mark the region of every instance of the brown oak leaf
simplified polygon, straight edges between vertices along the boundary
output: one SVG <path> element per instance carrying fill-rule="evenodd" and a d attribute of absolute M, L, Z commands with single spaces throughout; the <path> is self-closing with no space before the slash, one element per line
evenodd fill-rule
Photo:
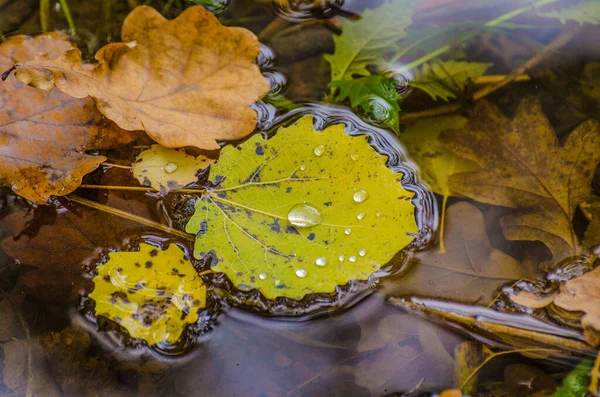
<path fill-rule="evenodd" d="M 531 277 L 531 271 L 512 257 L 492 247 L 486 234 L 483 215 L 477 208 L 465 201 L 453 205 L 447 210 L 445 231 L 444 235 L 446 252 L 441 254 L 438 250 L 427 250 L 416 254 L 415 263 L 408 272 L 382 279 L 385 294 L 400 295 L 417 295 L 448 299 L 469 303 L 487 304 L 494 298 L 497 288 L 506 282 Z"/>
<path fill-rule="evenodd" d="M 232 140 L 241 138 L 254 131 L 257 114 L 249 106 L 268 92 L 269 84 L 255 63 L 260 43 L 254 34 L 243 28 L 221 26 L 215 16 L 201 6 L 190 7 L 174 20 L 168 21 L 151 7 L 141 6 L 134 9 L 123 22 L 122 35 L 124 42 L 106 45 L 96 53 L 97 65 L 89 70 L 81 66 L 81 52 L 75 49 L 54 60 L 42 53 L 32 61 L 18 64 L 16 75 L 19 80 L 46 91 L 54 86 L 76 98 L 93 97 L 100 112 L 126 130 L 145 130 L 151 138 L 166 147 L 193 146 L 204 149 L 218 149 L 217 140 Z"/>
<path fill-rule="evenodd" d="M 578 240 L 572 225 L 572 221 L 576 206 L 590 196 L 593 173 L 600 159 L 600 123 L 590 120 L 585 122 L 571 132 L 562 146 L 548 120 L 543 113 L 539 101 L 533 98 L 526 98 L 520 104 L 513 119 L 509 119 L 494 105 L 488 102 L 480 103 L 464 129 L 445 131 L 439 136 L 443 143 L 453 152 L 478 164 L 482 169 L 475 172 L 459 173 L 450 177 L 450 186 L 453 191 L 481 202 L 515 208 L 517 213 L 501 218 L 501 225 L 506 238 L 514 240 L 541 241 L 551 250 L 555 262 L 578 253 Z"/>
<path fill-rule="evenodd" d="M 97 168 L 106 158 L 102 156 L 85 155 L 84 151 L 90 149 L 104 149 L 130 141 L 136 135 L 121 130 L 102 116 L 91 99 L 75 99 L 57 90 L 46 92 L 34 89 L 20 82 L 12 76 L 0 83 L 0 184 L 11 187 L 14 192 L 38 204 L 44 204 L 51 195 L 67 195 L 80 185 L 83 176 Z M 0 45 L 0 70 L 9 69 L 13 64 L 13 59 L 27 60 L 42 52 L 46 52 L 48 57 L 56 57 L 74 48 L 67 35 L 58 33 L 49 33 L 32 38 L 27 36 L 13 36 Z"/>

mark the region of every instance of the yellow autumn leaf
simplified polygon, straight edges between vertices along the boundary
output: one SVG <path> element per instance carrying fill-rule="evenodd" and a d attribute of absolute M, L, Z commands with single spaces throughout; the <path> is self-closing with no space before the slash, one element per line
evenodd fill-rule
<path fill-rule="evenodd" d="M 187 232 L 196 234 L 195 253 L 196 258 L 213 257 L 212 270 L 225 273 L 237 288 L 244 290 L 256 288 L 267 298 L 286 297 L 298 300 L 311 293 L 334 293 L 336 287 L 355 279 L 364 280 L 391 260 L 394 255 L 411 243 L 418 232 L 412 200 L 414 193 L 404 189 L 400 182 L 403 175 L 386 168 L 387 157 L 377 153 L 367 142 L 367 136 L 348 136 L 342 124 L 331 126 L 322 131 L 314 131 L 312 116 L 306 116 L 287 128 L 280 128 L 274 136 L 266 140 L 258 134 L 237 147 L 225 147 L 217 163 L 211 167 L 211 183 L 196 205 L 196 211 L 186 227 Z"/>
<path fill-rule="evenodd" d="M 95 289 L 88 296 L 95 301 L 95 316 L 102 316 L 114 321 L 127 330 L 131 337 L 145 340 L 150 345 L 161 343 L 176 343 L 187 325 L 196 323 L 198 319 L 198 310 L 205 307 L 206 299 L 206 287 L 191 263 L 182 250 L 172 243 L 164 252 L 151 245 L 142 243 L 139 247 L 139 251 L 125 252 L 113 252 L 109 254 L 109 260 L 98 268 L 98 274 L 94 277 Z"/>
<path fill-rule="evenodd" d="M 191 156 L 187 154 L 182 150 L 166 148 L 159 145 L 152 145 L 150 149 L 144 151 L 137 157 L 137 161 L 133 164 L 132 171 L 137 180 L 144 186 L 150 186 L 164 194 L 174 189 L 182 188 L 198 179 L 197 172 L 204 169 L 215 161 L 201 155 L 197 157 Z"/>

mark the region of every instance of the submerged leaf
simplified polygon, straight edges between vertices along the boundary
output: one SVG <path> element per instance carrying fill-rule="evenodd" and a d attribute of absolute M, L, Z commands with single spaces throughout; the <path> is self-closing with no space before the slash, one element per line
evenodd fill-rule
<path fill-rule="evenodd" d="M 419 165 L 423 178 L 428 184 L 432 191 L 443 196 L 451 196 L 451 191 L 448 184 L 449 176 L 457 173 L 478 170 L 477 164 L 456 155 L 443 146 L 438 137 L 443 130 L 462 128 L 468 119 L 457 115 L 451 115 L 425 119 L 406 124 L 404 129 L 400 136 L 402 142 L 406 147 L 411 158 Z"/>
<path fill-rule="evenodd" d="M 468 85 L 472 83 L 483 74 L 492 64 L 488 63 L 466 62 L 449 60 L 451 61 L 443 61 L 423 65 L 421 69 L 416 72 L 414 80 L 410 82 L 409 86 L 422 90 L 435 100 L 439 98 L 445 101 L 456 98 L 456 93 L 464 91 Z"/>
<path fill-rule="evenodd" d="M 334 37 L 335 53 L 325 55 L 325 59 L 331 64 L 331 81 L 348 80 L 356 76 L 367 76 L 371 74 L 367 68 L 369 66 L 381 66 L 386 63 L 385 54 L 396 50 L 396 43 L 406 35 L 406 29 L 412 22 L 411 18 L 416 4 L 416 0 L 392 0 L 373 10 L 366 10 L 359 21 L 342 20 L 342 34 Z"/>
<path fill-rule="evenodd" d="M 185 230 L 196 235 L 195 257 L 214 256 L 213 270 L 225 273 L 239 289 L 257 288 L 267 298 L 286 297 L 298 300 L 310 293 L 335 293 L 335 287 L 354 279 L 365 280 L 411 242 L 418 231 L 414 215 L 413 194 L 400 185 L 402 175 L 386 168 L 386 158 L 376 152 L 368 145 L 366 136 L 351 137 L 344 132 L 344 125 L 338 124 L 319 132 L 313 130 L 312 117 L 306 116 L 287 128 L 282 128 L 268 141 L 257 135 L 235 148 L 225 146 L 218 161 L 211 169 L 212 185 L 197 204 L 195 213 Z"/>
<path fill-rule="evenodd" d="M 151 138 L 166 147 L 194 146 L 206 149 L 218 149 L 217 140 L 230 140 L 242 138 L 252 132 L 256 124 L 256 112 L 248 107 L 268 92 L 270 86 L 255 63 L 259 50 L 259 42 L 252 32 L 239 27 L 231 28 L 222 26 L 214 15 L 200 6 L 190 7 L 172 21 L 168 21 L 150 6 L 140 6 L 133 10 L 124 21 L 121 36 L 125 42 L 110 44 L 100 49 L 95 56 L 99 63 L 90 70 L 81 66 L 81 52 L 75 49 L 54 60 L 42 53 L 31 61 L 17 65 L 16 77 L 20 80 L 42 89 L 47 89 L 53 86 L 76 98 L 93 97 L 100 112 L 126 130 L 145 130 Z"/>
<path fill-rule="evenodd" d="M 150 149 L 142 152 L 137 158 L 137 162 L 133 164 L 133 173 L 137 180 L 144 186 L 150 186 L 164 194 L 172 190 L 181 188 L 197 180 L 197 172 L 204 169 L 215 161 L 201 155 L 197 157 L 190 156 L 181 150 L 165 148 L 159 145 L 153 145 Z"/>
<path fill-rule="evenodd" d="M 415 263 L 408 272 L 383 279 L 384 293 L 395 295 L 415 295 L 449 299 L 466 303 L 488 304 L 493 299 L 499 286 L 509 281 L 530 277 L 530 272 L 515 259 L 495 248 L 491 245 L 486 234 L 483 216 L 477 208 L 467 202 L 461 202 L 451 206 L 447 211 L 445 237 L 446 253 L 441 253 L 436 250 L 423 251 L 415 255 Z"/>
<path fill-rule="evenodd" d="M 574 5 L 555 10 L 539 13 L 540 16 L 559 19 L 562 23 L 566 23 L 569 21 L 574 21 L 582 24 L 586 23 L 595 24 L 600 24 L 600 5 L 597 0 L 580 0 Z"/>
<path fill-rule="evenodd" d="M 487 101 L 480 103 L 464 129 L 444 131 L 439 138 L 453 152 L 474 162 L 482 168 L 478 171 L 457 174 L 450 177 L 450 187 L 455 192 L 485 203 L 515 208 L 520 212 L 500 219 L 505 236 L 511 240 L 541 241 L 551 250 L 554 262 L 578 253 L 578 241 L 571 223 L 577 206 L 589 197 L 593 172 L 600 159 L 600 123 L 591 120 L 582 124 L 571 133 L 564 144 L 560 144 L 538 101 L 532 98 L 522 100 L 513 120 L 508 119 L 497 107 Z"/>
<path fill-rule="evenodd" d="M 175 244 L 171 244 L 166 250 L 162 251 L 151 245 L 141 243 L 138 252 L 110 252 L 108 262 L 98 267 L 98 274 L 94 277 L 95 289 L 88 296 L 95 301 L 95 312 L 97 316 L 103 316 L 116 322 L 128 331 L 131 337 L 143 339 L 151 345 L 165 342 L 176 343 L 187 325 L 196 323 L 198 319 L 198 310 L 205 307 L 206 297 L 206 288 L 202 280 L 189 260 Z"/>
<path fill-rule="evenodd" d="M 136 135 L 122 131 L 102 117 L 91 99 L 74 99 L 56 90 L 48 93 L 29 87 L 9 75 L 7 80 L 0 83 L 0 183 L 9 187 L 16 193 L 38 204 L 44 204 L 51 195 L 61 196 L 72 192 L 80 185 L 83 176 L 97 168 L 99 164 L 107 159 L 103 156 L 86 155 L 84 150 L 97 149 L 106 149 L 132 140 Z M 27 36 L 14 36 L 0 44 L 0 71 L 12 67 L 14 58 L 24 61 L 32 59 L 37 53 L 45 52 L 48 58 L 54 58 L 74 48 L 66 34 L 50 33 L 31 38 Z"/>
<path fill-rule="evenodd" d="M 387 125 L 393 130 L 398 132 L 399 128 L 399 113 L 400 109 L 398 102 L 401 98 L 396 89 L 394 80 L 380 75 L 374 75 L 350 80 L 339 80 L 333 81 L 328 85 L 333 88 L 339 88 L 339 94 L 335 99 L 340 102 L 349 97 L 351 107 L 362 110 L 368 117 L 379 123 Z"/>

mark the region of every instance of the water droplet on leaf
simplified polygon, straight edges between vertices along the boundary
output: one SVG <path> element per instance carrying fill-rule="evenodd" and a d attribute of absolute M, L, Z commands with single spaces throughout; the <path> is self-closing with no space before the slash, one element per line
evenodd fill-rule
<path fill-rule="evenodd" d="M 375 215 L 377 216 L 375 217 L 380 217 L 382 215 L 381 212 L 377 211 Z"/>
<path fill-rule="evenodd" d="M 260 273 L 258 276 L 259 279 L 261 280 L 265 280 L 267 279 L 267 275 L 264 273 Z"/>
<path fill-rule="evenodd" d="M 323 155 L 325 151 L 325 146 L 323 145 L 319 145 L 314 148 L 314 152 L 315 156 L 319 157 Z"/>
<path fill-rule="evenodd" d="M 357 219 L 360 220 L 364 219 L 365 215 L 365 213 L 360 213 L 357 215 Z"/>
<path fill-rule="evenodd" d="M 369 196 L 367 191 L 362 189 L 357 191 L 356 191 L 353 196 L 353 200 L 358 203 L 359 203 L 363 202 L 367 200 Z"/>
<path fill-rule="evenodd" d="M 353 161 L 357 161 L 359 159 L 359 155 L 356 153 L 354 153 L 350 155 L 350 157 Z"/>
<path fill-rule="evenodd" d="M 295 271 L 297 277 L 302 278 L 306 277 L 308 273 L 306 269 L 300 268 L 302 269 L 297 269 L 296 272 Z"/>
<path fill-rule="evenodd" d="M 301 169 L 299 170 L 305 170 L 306 168 L 305 164 L 301 164 L 299 168 Z"/>
<path fill-rule="evenodd" d="M 366 255 L 366 251 L 365 249 L 361 249 L 360 251 L 359 249 L 359 254 L 360 256 L 364 256 Z"/>
<path fill-rule="evenodd" d="M 309 205 L 305 204 L 298 204 L 291 208 L 289 212 L 287 217 L 289 222 L 293 225 L 299 227 L 310 227 L 315 226 L 320 224 L 322 220 L 320 212 L 315 208 Z"/>
<path fill-rule="evenodd" d="M 345 256 L 344 255 L 340 255 L 338 258 L 339 261 L 342 262 L 345 260 Z"/>
<path fill-rule="evenodd" d="M 351 234 L 352 230 L 349 228 L 348 228 L 344 230 L 344 233 L 347 235 Z"/>
<path fill-rule="evenodd" d="M 355 256 L 351 256 L 348 258 L 350 262 L 356 262 L 356 258 L 357 259 Z"/>
<path fill-rule="evenodd" d="M 170 162 L 165 165 L 164 170 L 167 174 L 171 174 L 178 170 L 178 165 L 172 162 Z"/>
<path fill-rule="evenodd" d="M 326 264 L 326 258 L 324 257 L 318 257 L 315 262 L 317 266 L 325 266 Z"/>

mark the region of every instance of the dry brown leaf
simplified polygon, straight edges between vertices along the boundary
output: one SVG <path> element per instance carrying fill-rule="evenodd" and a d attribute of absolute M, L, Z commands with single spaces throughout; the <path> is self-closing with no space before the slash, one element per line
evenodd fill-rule
<path fill-rule="evenodd" d="M 416 256 L 418 262 L 407 273 L 382 279 L 385 293 L 393 295 L 416 295 L 450 299 L 468 303 L 487 304 L 493 299 L 497 287 L 509 281 L 531 277 L 529 268 L 523 266 L 515 259 L 491 246 L 486 234 L 483 216 L 477 208 L 467 202 L 460 202 L 451 206 L 447 211 L 444 237 L 446 242 L 446 253 L 440 253 L 437 249 L 420 252 Z"/>
<path fill-rule="evenodd" d="M 131 140 L 134 135 L 125 132 L 106 120 L 97 110 L 92 99 L 75 99 L 56 90 L 47 93 L 27 86 L 9 75 L 7 80 L 0 83 L 0 183 L 10 187 L 18 194 L 38 204 L 44 204 L 51 195 L 65 195 L 76 189 L 81 183 L 81 178 L 107 159 L 102 156 L 85 155 L 83 150 L 108 148 Z M 74 48 L 66 34 L 50 33 L 33 38 L 26 36 L 13 36 L 0 45 L 0 70 L 6 70 L 12 66 L 14 58 L 22 60 L 32 59 L 38 52 L 47 52 L 50 59 Z"/>
<path fill-rule="evenodd" d="M 243 28 L 222 26 L 214 15 L 200 6 L 190 7 L 174 20 L 168 21 L 151 7 L 141 6 L 134 9 L 125 20 L 121 33 L 124 43 L 109 44 L 98 51 L 96 57 L 99 63 L 91 71 L 81 67 L 81 52 L 75 49 L 54 60 L 42 53 L 32 61 L 17 65 L 16 75 L 19 80 L 46 90 L 54 85 L 64 92 L 76 98 L 93 97 L 101 113 L 126 130 L 144 130 L 156 141 L 166 147 L 193 146 L 204 149 L 218 149 L 217 140 L 232 140 L 241 138 L 254 131 L 257 114 L 249 106 L 268 92 L 269 84 L 255 63 L 259 50 L 259 42 L 254 34 Z"/>
<path fill-rule="evenodd" d="M 584 314 L 581 320 L 581 324 L 584 330 L 589 329 L 600 331 L 600 266 L 593 270 L 579 277 L 572 279 L 561 285 L 559 293 L 554 300 L 554 304 L 568 311 L 583 312 Z M 586 339 L 590 342 L 590 337 L 598 332 L 586 332 Z"/>
<path fill-rule="evenodd" d="M 544 295 L 537 294 L 533 292 L 525 290 L 521 290 L 518 294 L 510 295 L 509 298 L 514 303 L 534 309 L 542 308 L 547 306 L 554 301 L 555 293 L 552 293 Z"/>
<path fill-rule="evenodd" d="M 582 124 L 571 133 L 564 144 L 560 144 L 548 120 L 543 113 L 539 101 L 529 97 L 521 102 L 513 119 L 509 119 L 494 105 L 488 102 L 480 103 L 464 129 L 444 131 L 439 137 L 446 146 L 459 155 L 475 162 L 482 167 L 480 171 L 456 174 L 450 177 L 450 186 L 452 190 L 481 202 L 519 209 L 518 213 L 502 218 L 501 223 L 505 236 L 511 240 L 542 241 L 551 251 L 555 262 L 578 253 L 578 241 L 571 222 L 577 205 L 588 198 L 594 170 L 600 159 L 600 123 L 591 120 Z"/>

